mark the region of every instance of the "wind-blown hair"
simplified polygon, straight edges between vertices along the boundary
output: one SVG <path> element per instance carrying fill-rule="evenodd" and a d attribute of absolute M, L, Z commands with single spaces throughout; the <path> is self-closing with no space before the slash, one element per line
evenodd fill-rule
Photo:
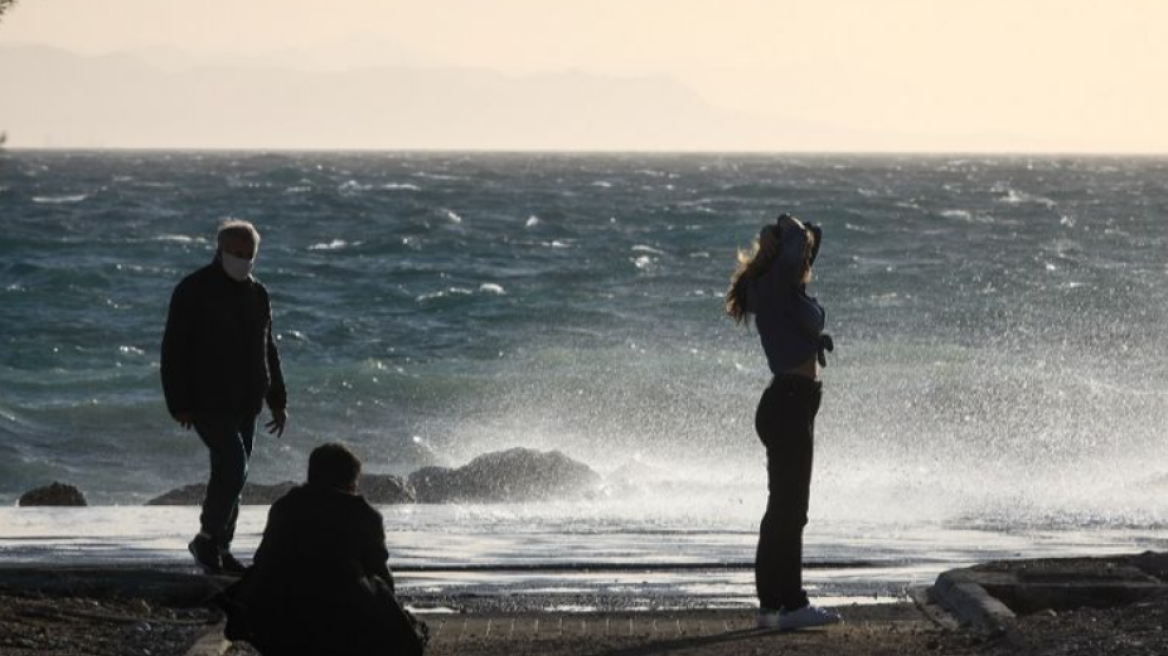
<path fill-rule="evenodd" d="M 747 305 L 747 290 L 749 282 L 765 274 L 782 251 L 782 233 L 776 225 L 764 227 L 763 233 L 771 236 L 770 243 L 766 249 L 762 248 L 760 240 L 756 239 L 749 250 L 737 250 L 737 268 L 731 276 L 730 285 L 725 295 L 725 312 L 739 324 L 748 324 L 752 312 Z M 816 242 L 815 234 L 807 229 L 804 246 L 803 265 L 798 281 L 801 285 L 808 283 L 811 277 L 811 258 Z"/>
<path fill-rule="evenodd" d="M 739 324 L 749 323 L 749 312 L 747 308 L 747 290 L 748 282 L 761 276 L 770 266 L 781 251 L 781 246 L 778 242 L 779 236 L 773 227 L 768 227 L 775 239 L 774 246 L 764 251 L 758 239 L 754 240 L 749 250 L 738 249 L 736 257 L 737 267 L 731 277 L 730 285 L 725 295 L 725 312 Z"/>

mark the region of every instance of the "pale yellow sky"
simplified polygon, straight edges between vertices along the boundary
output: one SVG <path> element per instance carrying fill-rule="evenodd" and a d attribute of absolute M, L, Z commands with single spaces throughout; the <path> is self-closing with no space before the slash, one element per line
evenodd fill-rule
<path fill-rule="evenodd" d="M 294 67 L 338 68 L 381 65 L 476 67 L 518 76 L 576 70 L 606 75 L 665 75 L 678 80 L 718 107 L 752 114 L 803 120 L 853 133 L 857 150 L 866 150 L 872 134 L 882 135 L 882 145 L 902 134 L 944 150 L 964 150 L 979 143 L 1001 150 L 1168 152 L 1168 0 L 814 0 L 412 0 L 100 0 L 22 0 L 0 26 L 0 45 L 43 44 L 88 54 L 167 47 L 202 59 L 233 54 Z"/>

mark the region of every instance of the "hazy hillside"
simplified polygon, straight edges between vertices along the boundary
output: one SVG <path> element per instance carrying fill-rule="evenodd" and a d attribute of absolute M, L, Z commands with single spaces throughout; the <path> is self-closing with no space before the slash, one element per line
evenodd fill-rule
<path fill-rule="evenodd" d="M 507 77 L 485 70 L 458 68 L 381 68 L 336 72 L 314 72 L 273 67 L 208 66 L 170 72 L 126 55 L 84 57 L 41 47 L 0 47 L 0 128 L 9 131 L 9 146 L 405 149 L 712 149 L 716 150 L 821 149 L 845 142 L 847 135 L 793 122 L 741 115 L 712 106 L 682 84 L 665 77 L 615 78 L 577 72 L 527 77 Z"/>

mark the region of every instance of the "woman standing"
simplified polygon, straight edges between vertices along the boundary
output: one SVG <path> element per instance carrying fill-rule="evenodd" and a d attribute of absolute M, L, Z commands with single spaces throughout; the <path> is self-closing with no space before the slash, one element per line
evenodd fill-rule
<path fill-rule="evenodd" d="M 766 512 L 761 523 L 755 574 L 760 607 L 758 627 L 786 630 L 837 623 L 841 616 L 810 604 L 802 583 L 802 537 L 807 518 L 813 455 L 814 423 L 821 399 L 820 367 L 825 364 L 824 351 L 832 350 L 831 338 L 823 333 L 825 314 L 819 303 L 805 292 L 823 235 L 819 228 L 783 213 L 773 225 L 764 226 L 752 253 L 740 253 L 738 266 L 726 296 L 726 312 L 740 324 L 754 318 L 770 370 L 774 376 L 759 403 L 755 421 L 757 433 L 766 448 L 769 496 Z"/>

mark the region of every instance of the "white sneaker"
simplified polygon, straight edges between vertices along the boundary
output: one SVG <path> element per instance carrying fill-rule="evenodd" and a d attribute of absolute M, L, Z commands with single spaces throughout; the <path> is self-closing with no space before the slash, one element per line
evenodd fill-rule
<path fill-rule="evenodd" d="M 842 617 L 836 613 L 810 604 L 794 611 L 778 613 L 777 626 L 780 630 L 785 631 L 828 625 L 842 622 Z"/>
<path fill-rule="evenodd" d="M 779 629 L 781 612 L 778 610 L 767 608 L 760 608 L 757 617 L 756 625 L 758 629 Z"/>

